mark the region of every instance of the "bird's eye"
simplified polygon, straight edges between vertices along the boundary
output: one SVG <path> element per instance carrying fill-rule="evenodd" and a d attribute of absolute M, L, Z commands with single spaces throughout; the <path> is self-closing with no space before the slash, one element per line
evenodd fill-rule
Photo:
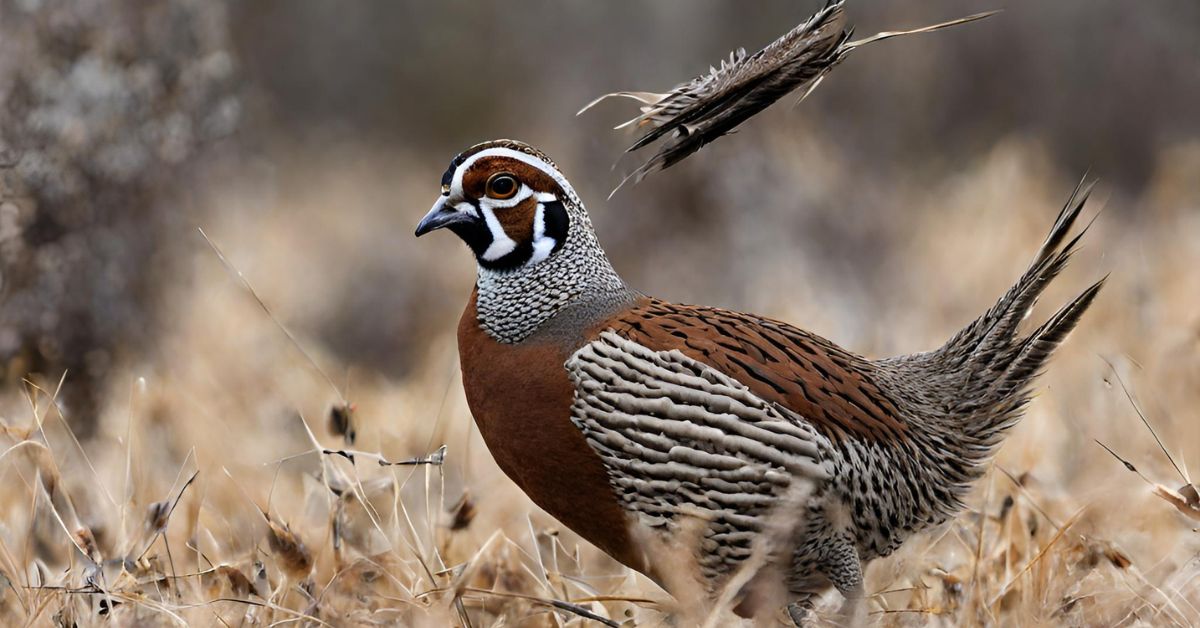
<path fill-rule="evenodd" d="M 507 173 L 497 173 L 488 178 L 486 185 L 486 192 L 489 197 L 496 199 L 503 200 L 513 197 L 516 193 L 519 187 L 518 182 L 514 175 Z"/>

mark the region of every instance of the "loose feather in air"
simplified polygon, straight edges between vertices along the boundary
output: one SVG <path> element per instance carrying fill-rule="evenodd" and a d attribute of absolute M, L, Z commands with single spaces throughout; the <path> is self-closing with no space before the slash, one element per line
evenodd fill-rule
<path fill-rule="evenodd" d="M 707 73 L 677 86 L 666 93 L 623 91 L 603 95 L 584 106 L 577 115 L 610 97 L 623 97 L 643 102 L 640 115 L 616 127 L 620 129 L 633 125 L 650 128 L 628 148 L 627 152 L 635 151 L 671 134 L 655 154 L 622 181 L 621 186 L 632 177 L 637 182 L 651 172 L 671 167 L 710 142 L 730 132 L 743 122 L 792 91 L 804 88 L 800 101 L 813 91 L 828 72 L 857 47 L 892 37 L 929 32 L 978 20 L 994 15 L 993 11 L 911 30 L 882 32 L 867 38 L 851 41 L 852 28 L 847 28 L 843 0 L 832 0 L 809 19 L 753 55 L 740 48 Z"/>

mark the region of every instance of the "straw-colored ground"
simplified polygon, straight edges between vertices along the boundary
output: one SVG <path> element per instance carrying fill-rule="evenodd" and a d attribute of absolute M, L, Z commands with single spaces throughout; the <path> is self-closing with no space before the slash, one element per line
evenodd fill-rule
<path fill-rule="evenodd" d="M 453 311 L 467 295 L 474 269 L 464 248 L 448 236 L 412 241 L 411 226 L 435 194 L 442 161 L 416 163 L 384 154 L 352 162 L 333 152 L 322 159 L 280 167 L 280 194 L 261 194 L 251 176 L 207 193 L 204 202 L 221 209 L 204 229 L 299 341 L 293 345 L 199 235 L 178 254 L 192 274 L 165 297 L 166 322 L 148 355 L 126 356 L 104 408 L 97 438 L 79 447 L 54 402 L 56 390 L 73 382 L 40 380 L 5 391 L 0 409 L 0 621 L 6 625 L 280 625 L 600 625 L 733 625 L 720 608 L 711 617 L 688 600 L 673 602 L 649 581 L 609 560 L 534 507 L 495 466 L 470 419 L 458 380 Z M 1121 388 L 1124 384 L 1183 472 L 1200 467 L 1200 210 L 1200 146 L 1183 144 L 1163 154 L 1143 198 L 1106 199 L 1103 184 L 1089 211 L 1100 214 L 1080 254 L 1033 315 L 1037 318 L 1105 272 L 1113 274 L 1100 299 L 1039 382 L 1037 398 L 960 517 L 872 566 L 868 578 L 872 619 L 882 625 L 1200 625 L 1200 511 L 1170 504 L 1151 483 L 1173 490 L 1185 485 Z M 748 185 L 766 182 L 754 208 L 721 214 L 746 230 L 727 239 L 717 258 L 696 251 L 693 264 L 656 260 L 653 246 L 634 263 L 632 245 L 611 241 L 616 267 L 633 267 L 637 286 L 678 301 L 709 301 L 787 319 L 870 356 L 929 349 L 983 310 L 1021 271 L 1079 174 L 1054 172 L 1036 142 L 1006 141 L 961 166 L 959 175 L 879 190 L 877 205 L 840 213 L 838 194 L 856 184 L 852 169 L 818 140 L 783 142 L 764 132 L 727 141 L 753 143 L 771 162 L 723 171 L 724 187 L 701 192 L 711 206 L 735 206 Z M 410 280 L 440 283 L 416 332 L 430 337 L 400 380 L 352 364 L 311 339 L 310 330 L 345 309 L 346 285 L 386 296 Z M 556 156 L 590 202 L 603 238 L 631 216 L 620 201 L 654 190 L 652 182 L 602 203 L 605 181 L 591 181 L 572 154 Z M 861 238 L 845 256 L 874 256 L 862 267 L 840 268 L 796 233 L 816 224 Z M 356 406 L 352 447 L 330 431 L 328 417 L 342 396 Z M 444 445 L 442 466 L 381 466 L 435 452 Z M 1132 473 L 1094 441 L 1108 445 L 1145 476 Z M 382 280 L 362 270 L 383 265 L 401 269 Z M 674 242 L 671 255 L 687 255 L 688 243 Z M 363 451 L 347 457 L 321 449 Z"/>

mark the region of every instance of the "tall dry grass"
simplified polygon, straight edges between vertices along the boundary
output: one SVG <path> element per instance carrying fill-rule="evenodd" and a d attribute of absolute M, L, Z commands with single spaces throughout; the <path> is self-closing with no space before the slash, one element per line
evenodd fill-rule
<path fill-rule="evenodd" d="M 155 351 L 125 358 L 93 442 L 77 443 L 56 399 L 73 381 L 32 381 L 0 398 L 0 621 L 8 625 L 362 625 L 675 625 L 669 615 L 694 616 L 690 600 L 674 602 L 647 580 L 614 563 L 533 506 L 495 466 L 471 421 L 458 380 L 453 311 L 466 299 L 473 272 L 468 253 L 450 239 L 411 241 L 411 225 L 436 193 L 438 166 L 391 154 L 349 160 L 335 154 L 281 167 L 283 183 L 266 192 L 254 175 L 208 193 L 214 223 L 201 225 L 299 342 L 293 345 L 200 236 L 180 255 L 192 275 L 166 294 L 162 328 L 148 329 Z M 1161 155 L 1145 197 L 1109 199 L 1070 269 L 1034 313 L 1042 315 L 1101 274 L 1113 273 L 1103 295 L 1039 382 L 1039 394 L 960 517 L 870 566 L 870 617 L 881 625 L 1197 625 L 1200 619 L 1200 518 L 1155 493 L 1154 483 L 1178 490 L 1184 483 L 1137 414 L 1140 408 L 1184 473 L 1200 464 L 1200 282 L 1199 146 L 1184 144 Z M 932 348 L 985 308 L 1021 271 L 1079 174 L 1056 172 L 1037 143 L 1017 139 L 996 146 L 946 179 L 916 178 L 869 190 L 823 140 L 786 141 L 764 134 L 727 140 L 759 144 L 763 163 L 701 161 L 719 184 L 696 192 L 719 217 L 720 256 L 705 255 L 686 240 L 671 243 L 669 259 L 651 248 L 637 266 L 627 258 L 638 218 L 600 201 L 603 184 L 569 168 L 579 155 L 558 157 L 583 190 L 616 264 L 644 288 L 678 300 L 711 301 L 786 319 L 875 356 Z M 421 334 L 413 359 L 392 371 L 363 367 L 354 355 L 314 340 L 322 321 L 345 315 L 345 301 L 369 293 L 385 309 L 398 281 L 433 282 L 426 309 L 404 334 Z M 826 233 L 855 235 L 835 250 L 819 248 Z M 443 464 L 392 464 L 432 455 L 444 446 Z M 1102 442 L 1140 471 L 1134 474 L 1094 441 Z M 384 335 L 379 352 L 412 339 Z M 329 413 L 353 403 L 350 420 Z M 852 186 L 856 207 L 839 206 Z M 652 184 L 630 194 L 656 194 Z"/>

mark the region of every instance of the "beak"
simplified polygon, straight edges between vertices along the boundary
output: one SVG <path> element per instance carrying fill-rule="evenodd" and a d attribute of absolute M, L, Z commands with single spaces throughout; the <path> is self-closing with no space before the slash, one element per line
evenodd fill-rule
<path fill-rule="evenodd" d="M 454 224 L 467 223 L 475 221 L 474 217 L 468 213 L 457 210 L 454 205 L 447 202 L 448 196 L 441 196 L 430 210 L 419 223 L 415 231 L 415 236 L 419 237 L 425 234 Z"/>

